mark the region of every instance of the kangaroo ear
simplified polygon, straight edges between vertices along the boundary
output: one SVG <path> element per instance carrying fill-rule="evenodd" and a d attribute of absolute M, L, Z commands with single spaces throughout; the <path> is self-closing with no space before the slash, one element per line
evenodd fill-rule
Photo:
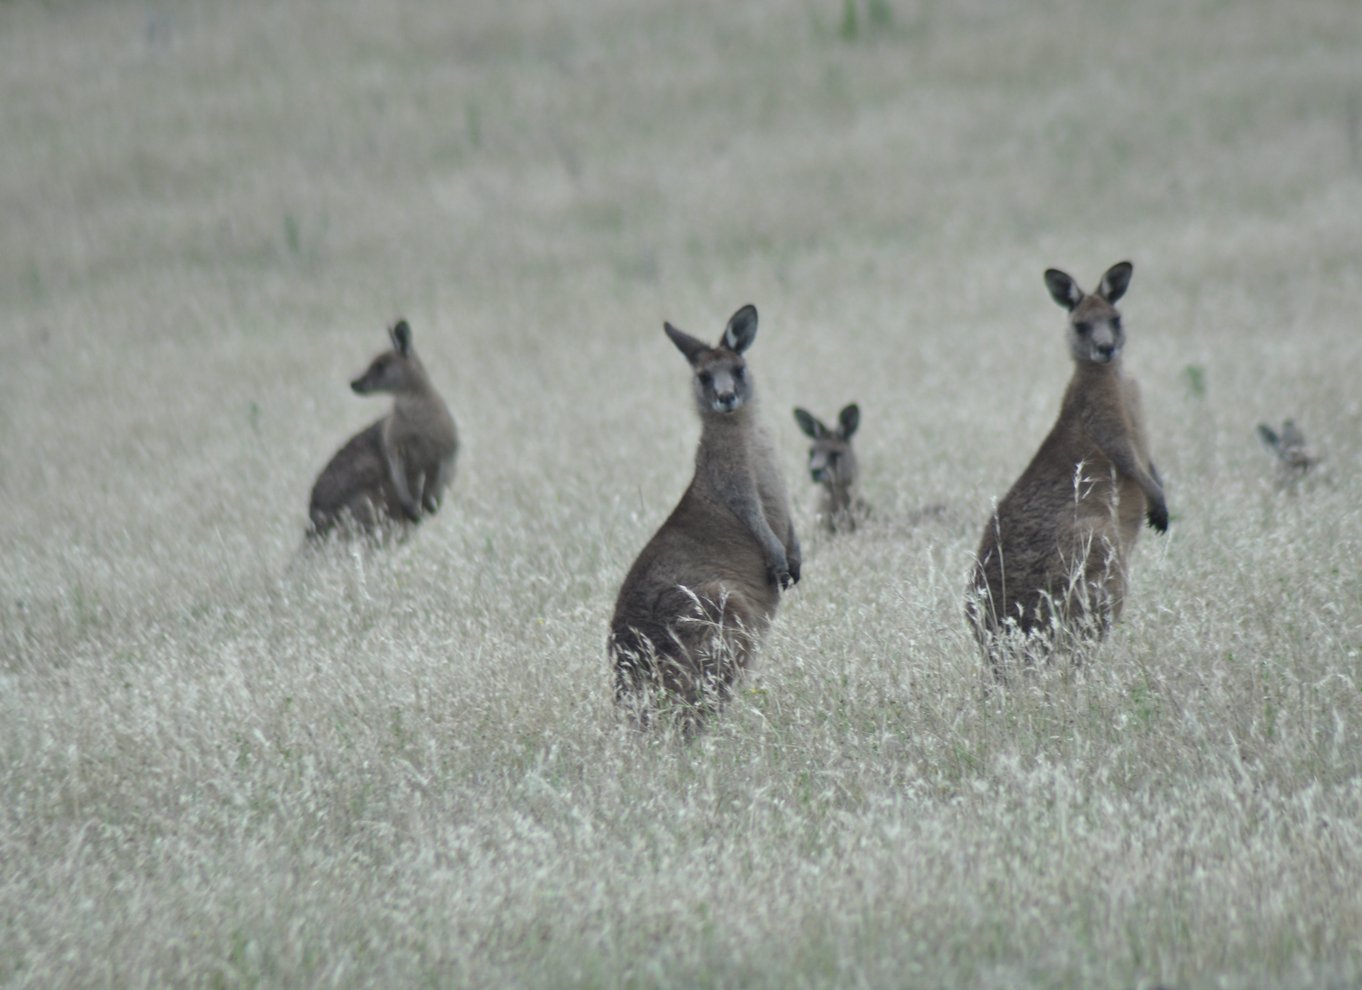
<path fill-rule="evenodd" d="M 411 352 L 412 334 L 406 319 L 401 319 L 388 331 L 394 350 L 402 356 L 409 356 Z"/>
<path fill-rule="evenodd" d="M 854 402 L 844 407 L 839 414 L 840 434 L 844 440 L 849 440 L 858 428 L 860 420 L 860 413 L 859 406 Z"/>
<path fill-rule="evenodd" d="M 800 407 L 794 407 L 794 417 L 799 427 L 803 433 L 813 439 L 818 439 L 827 432 L 826 428 L 819 420 L 806 410 Z"/>
<path fill-rule="evenodd" d="M 1258 435 L 1264 444 L 1274 450 L 1278 450 L 1280 443 L 1280 439 L 1277 433 L 1269 426 L 1265 423 L 1260 423 L 1257 428 Z"/>
<path fill-rule="evenodd" d="M 676 346 L 693 366 L 701 354 L 708 349 L 708 345 L 675 327 L 668 322 L 664 322 L 664 329 L 667 335 Z"/>
<path fill-rule="evenodd" d="M 1104 274 L 1097 290 L 1098 294 L 1111 303 L 1118 301 L 1126 292 L 1133 272 L 1133 264 L 1128 261 L 1123 261 L 1114 265 Z"/>
<path fill-rule="evenodd" d="M 1047 269 L 1044 276 L 1046 285 L 1054 301 L 1066 309 L 1072 311 L 1084 295 L 1082 291 L 1070 276 L 1063 272 L 1056 269 Z"/>
<path fill-rule="evenodd" d="M 723 346 L 737 353 L 741 353 L 750 347 L 756 336 L 758 321 L 757 311 L 754 305 L 747 304 L 734 313 L 730 319 L 724 333 L 722 341 Z"/>

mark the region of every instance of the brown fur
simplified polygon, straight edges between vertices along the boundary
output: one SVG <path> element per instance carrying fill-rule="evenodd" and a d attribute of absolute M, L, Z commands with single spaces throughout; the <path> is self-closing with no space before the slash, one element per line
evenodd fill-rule
<path fill-rule="evenodd" d="M 1144 519 L 1162 533 L 1169 521 L 1162 484 L 1150 460 L 1137 383 L 1123 374 L 1121 353 L 1124 335 L 1115 303 L 1124 292 L 1133 268 L 1126 262 L 1109 269 L 1095 294 L 1084 294 L 1065 273 L 1051 270 L 1045 276 L 1055 300 L 1070 310 L 1069 341 L 1076 368 L 1064 395 L 1058 419 L 1027 468 L 998 505 L 984 530 L 969 590 L 967 612 L 975 634 L 999 677 L 1008 651 L 1003 640 L 1012 629 L 1029 637 L 1025 659 L 1047 656 L 1061 637 L 1074 646 L 1101 639 L 1121 612 L 1126 597 L 1128 560 Z"/>
<path fill-rule="evenodd" d="M 354 436 L 334 455 L 315 482 L 310 497 L 308 537 L 322 537 L 338 528 L 370 533 L 392 524 L 414 524 L 438 510 L 445 489 L 452 478 L 459 440 L 453 419 L 428 377 L 411 344 L 411 333 L 406 321 L 400 321 L 389 331 L 393 347 L 375 357 L 366 371 L 350 385 L 357 394 L 389 393 L 395 397 L 392 411 Z"/>
<path fill-rule="evenodd" d="M 854 531 L 869 513 L 869 506 L 852 491 L 858 476 L 858 465 L 851 439 L 859 426 L 860 418 L 859 406 L 853 402 L 840 410 L 837 428 L 831 428 L 802 408 L 794 408 L 794 417 L 801 430 L 813 441 L 809 449 L 809 466 L 812 480 L 822 488 L 817 518 L 826 532 Z"/>
<path fill-rule="evenodd" d="M 742 356 L 756 334 L 756 309 L 747 305 L 734 314 L 719 345 L 711 348 L 667 324 L 667 334 L 692 364 L 694 389 L 702 425 L 693 479 L 673 512 L 640 553 L 620 587 L 607 646 L 615 664 L 617 701 L 632 703 L 642 718 L 650 695 L 659 692 L 681 702 L 690 719 L 723 700 L 774 616 L 782 590 L 800 579 L 800 549 L 771 441 L 758 422 L 755 393 Z"/>

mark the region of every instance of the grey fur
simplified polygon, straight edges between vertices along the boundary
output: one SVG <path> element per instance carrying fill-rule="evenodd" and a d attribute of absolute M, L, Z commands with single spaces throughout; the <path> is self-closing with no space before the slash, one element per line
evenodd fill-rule
<path fill-rule="evenodd" d="M 308 536 L 315 539 L 340 529 L 371 533 L 391 524 L 414 524 L 438 510 L 445 489 L 452 479 L 459 441 L 454 421 L 413 349 L 411 329 L 402 319 L 388 331 L 393 348 L 376 356 L 364 373 L 350 383 L 352 390 L 361 395 L 382 393 L 394 395 L 393 411 L 356 434 L 335 454 L 317 478 L 310 497 Z"/>
<path fill-rule="evenodd" d="M 860 424 L 860 407 L 853 403 L 844 407 L 839 414 L 837 428 L 830 427 L 806 410 L 797 406 L 794 410 L 794 417 L 801 430 L 812 440 L 809 450 L 809 468 L 812 481 L 822 487 L 817 518 L 827 532 L 852 531 L 869 515 L 869 506 L 852 491 L 858 477 L 858 464 L 851 440 Z"/>
<path fill-rule="evenodd" d="M 1133 266 L 1123 261 L 1106 272 L 1096 293 L 1084 294 L 1068 275 L 1051 268 L 1044 278 L 1055 301 L 1069 310 L 1068 339 L 1075 367 L 1055 424 L 1025 471 L 998 505 L 984 529 L 967 597 L 967 615 L 977 638 L 998 675 L 1002 676 L 1010 630 L 1027 636 L 1026 659 L 1046 656 L 1061 638 L 1081 652 L 1083 642 L 1101 639 L 1119 616 L 1125 601 L 1128 559 L 1144 519 L 1160 533 L 1167 529 L 1168 513 L 1161 479 L 1150 460 L 1137 383 L 1122 372 L 1121 353 L 1126 338 L 1114 303 L 1127 289 Z"/>
<path fill-rule="evenodd" d="M 735 312 L 717 346 L 711 347 L 666 323 L 665 332 L 691 364 L 694 395 L 702 426 L 693 479 L 677 506 L 634 561 L 618 593 L 607 647 L 615 667 L 617 700 L 631 705 L 643 720 L 654 694 L 680 701 L 692 726 L 702 710 L 722 703 L 773 618 L 783 589 L 799 581 L 801 554 L 772 443 L 758 420 L 755 387 L 741 353 L 751 346 L 757 327 L 756 309 L 749 305 Z"/>
<path fill-rule="evenodd" d="M 1280 434 L 1265 423 L 1258 424 L 1257 431 L 1262 442 L 1277 455 L 1279 468 L 1279 484 L 1285 486 L 1308 474 L 1322 459 L 1307 445 L 1304 434 L 1291 418 L 1283 421 Z"/>

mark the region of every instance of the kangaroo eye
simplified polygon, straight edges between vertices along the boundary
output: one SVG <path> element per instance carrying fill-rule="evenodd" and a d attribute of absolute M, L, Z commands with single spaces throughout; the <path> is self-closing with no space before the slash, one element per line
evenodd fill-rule
<path fill-rule="evenodd" d="M 707 388 L 711 386 L 713 381 L 712 375 L 708 372 L 701 372 L 698 376 L 701 385 Z"/>
<path fill-rule="evenodd" d="M 1114 331 L 1121 331 L 1121 318 L 1118 316 L 1114 316 L 1111 320 L 1111 325 Z"/>
<path fill-rule="evenodd" d="M 1087 322 L 1079 322 L 1075 324 L 1075 330 L 1079 335 L 1084 336 L 1088 335 L 1091 331 L 1091 324 Z"/>
<path fill-rule="evenodd" d="M 746 370 L 744 366 L 739 366 L 734 369 L 733 374 L 735 380 L 740 382 L 746 379 Z"/>

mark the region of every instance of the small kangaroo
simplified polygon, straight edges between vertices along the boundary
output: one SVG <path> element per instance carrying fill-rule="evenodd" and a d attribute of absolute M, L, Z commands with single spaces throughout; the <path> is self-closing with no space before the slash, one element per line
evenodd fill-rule
<path fill-rule="evenodd" d="M 802 432 L 813 440 L 809 450 L 809 469 L 812 480 L 823 488 L 818 515 L 822 527 L 830 533 L 853 531 L 868 512 L 867 504 L 852 492 L 858 473 L 857 460 L 850 441 L 861 421 L 858 404 L 852 403 L 840 410 L 837 429 L 829 427 L 806 410 L 799 407 L 794 408 L 794 417 Z"/>
<path fill-rule="evenodd" d="M 982 534 L 968 596 L 966 612 L 978 640 L 1000 680 L 1007 652 L 1003 640 L 1012 628 L 1028 636 L 1026 659 L 1047 656 L 1062 629 L 1073 646 L 1101 639 L 1120 615 L 1126 594 L 1127 562 L 1144 518 L 1158 532 L 1167 531 L 1168 511 L 1161 479 L 1149 456 L 1137 384 L 1122 372 L 1121 352 L 1126 338 L 1115 304 L 1126 293 L 1134 266 L 1123 261 L 1107 270 L 1094 294 L 1085 294 L 1068 274 L 1049 268 L 1044 277 L 1052 299 L 1069 311 L 1067 342 L 1076 367 L 1063 399 L 1058 419 L 1025 471 L 999 503 Z"/>
<path fill-rule="evenodd" d="M 1277 455 L 1279 468 L 1278 486 L 1285 487 L 1305 476 L 1320 462 L 1321 458 L 1308 446 L 1304 434 L 1291 418 L 1286 418 L 1279 433 L 1266 423 L 1260 423 L 1257 428 L 1258 435 L 1264 444 Z"/>
<path fill-rule="evenodd" d="M 782 591 L 800 580 L 801 554 L 773 445 L 759 422 L 754 383 L 743 356 L 755 339 L 759 319 L 755 307 L 746 304 L 732 316 L 718 345 L 711 347 L 667 323 L 665 333 L 691 364 L 694 396 L 702 425 L 692 481 L 673 512 L 639 554 L 619 589 L 607 647 L 615 663 L 617 701 L 630 704 L 641 723 L 650 693 L 659 691 L 683 704 L 692 729 L 702 711 L 722 704 L 774 616 Z"/>
<path fill-rule="evenodd" d="M 392 348 L 375 357 L 366 371 L 350 384 L 356 394 L 390 393 L 395 397 L 392 411 L 351 438 L 333 457 L 319 475 L 311 492 L 309 538 L 321 538 L 339 527 L 372 533 L 392 521 L 414 524 L 438 510 L 444 490 L 452 479 L 458 444 L 455 423 L 412 347 L 412 333 L 406 320 L 399 320 L 389 331 Z"/>

